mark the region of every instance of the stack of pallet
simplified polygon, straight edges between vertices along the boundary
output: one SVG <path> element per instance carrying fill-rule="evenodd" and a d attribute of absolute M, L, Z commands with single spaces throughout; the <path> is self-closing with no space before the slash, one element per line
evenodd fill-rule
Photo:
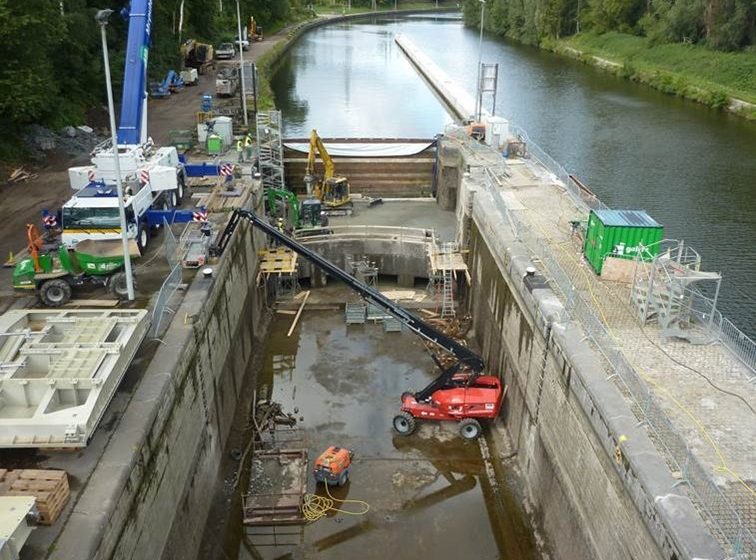
<path fill-rule="evenodd" d="M 40 516 L 39 523 L 45 525 L 52 525 L 58 519 L 70 496 L 68 481 L 66 472 L 58 470 L 46 470 L 26 469 L 12 470 L 0 469 L 0 496 L 33 496 L 36 500 L 36 505 Z"/>

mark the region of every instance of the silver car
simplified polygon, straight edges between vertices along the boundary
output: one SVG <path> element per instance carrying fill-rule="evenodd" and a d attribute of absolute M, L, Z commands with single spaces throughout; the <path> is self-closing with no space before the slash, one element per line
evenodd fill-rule
<path fill-rule="evenodd" d="M 220 44 L 216 50 L 216 58 L 220 60 L 221 59 L 233 59 L 236 53 L 233 43 L 229 42 L 225 42 Z"/>

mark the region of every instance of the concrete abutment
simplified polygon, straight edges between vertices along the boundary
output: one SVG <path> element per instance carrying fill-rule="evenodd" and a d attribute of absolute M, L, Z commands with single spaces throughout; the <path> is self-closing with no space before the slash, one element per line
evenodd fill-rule
<path fill-rule="evenodd" d="M 240 392 L 253 360 L 263 351 L 269 316 L 264 303 L 264 294 L 256 286 L 257 250 L 264 245 L 261 234 L 250 235 L 250 224 L 241 223 L 210 279 L 197 275 L 184 297 L 129 406 L 68 520 L 49 557 L 56 559 L 89 558 L 192 558 L 196 556 L 211 503 L 208 497 L 214 490 L 223 453 Z"/>
<path fill-rule="evenodd" d="M 612 381 L 598 353 L 594 350 L 580 325 L 573 320 L 540 273 L 528 277 L 526 268 L 539 266 L 513 233 L 508 222 L 485 191 L 478 188 L 475 171 L 461 180 L 457 213 L 460 225 L 469 220 L 469 262 L 473 281 L 469 303 L 477 340 L 490 371 L 501 375 L 509 387 L 500 425 L 512 443 L 526 495 L 556 558 L 676 559 L 724 557 L 695 509 Z"/>

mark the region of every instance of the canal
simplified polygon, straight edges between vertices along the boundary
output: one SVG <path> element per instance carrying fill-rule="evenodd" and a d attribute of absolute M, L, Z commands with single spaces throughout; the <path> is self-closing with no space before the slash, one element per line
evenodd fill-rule
<path fill-rule="evenodd" d="M 665 226 L 666 238 L 683 239 L 702 254 L 705 269 L 724 274 L 719 309 L 752 337 L 756 334 L 756 250 L 756 126 L 740 119 L 633 84 L 567 58 L 486 35 L 483 40 L 482 61 L 500 64 L 496 112 L 527 130 L 530 138 L 591 187 L 609 207 L 645 209 Z M 323 27 L 307 32 L 285 56 L 271 81 L 278 106 L 283 110 L 286 136 L 303 136 L 316 127 L 322 136 L 403 137 L 431 137 L 441 131 L 450 118 L 392 41 L 397 32 L 406 34 L 446 71 L 473 90 L 479 38 L 477 30 L 465 27 L 457 14 L 367 18 Z"/>

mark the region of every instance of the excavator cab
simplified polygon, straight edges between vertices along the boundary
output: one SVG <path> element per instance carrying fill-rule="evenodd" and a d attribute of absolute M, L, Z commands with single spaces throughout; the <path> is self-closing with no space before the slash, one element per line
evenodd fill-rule
<path fill-rule="evenodd" d="M 301 223 L 299 227 L 304 228 L 316 228 L 328 226 L 328 218 L 323 211 L 321 201 L 316 198 L 311 198 L 303 201 L 301 205 L 300 217 Z"/>
<path fill-rule="evenodd" d="M 320 198 L 326 206 L 335 207 L 342 206 L 350 202 L 350 190 L 348 180 L 344 177 L 333 177 L 324 181 L 322 191 Z"/>

